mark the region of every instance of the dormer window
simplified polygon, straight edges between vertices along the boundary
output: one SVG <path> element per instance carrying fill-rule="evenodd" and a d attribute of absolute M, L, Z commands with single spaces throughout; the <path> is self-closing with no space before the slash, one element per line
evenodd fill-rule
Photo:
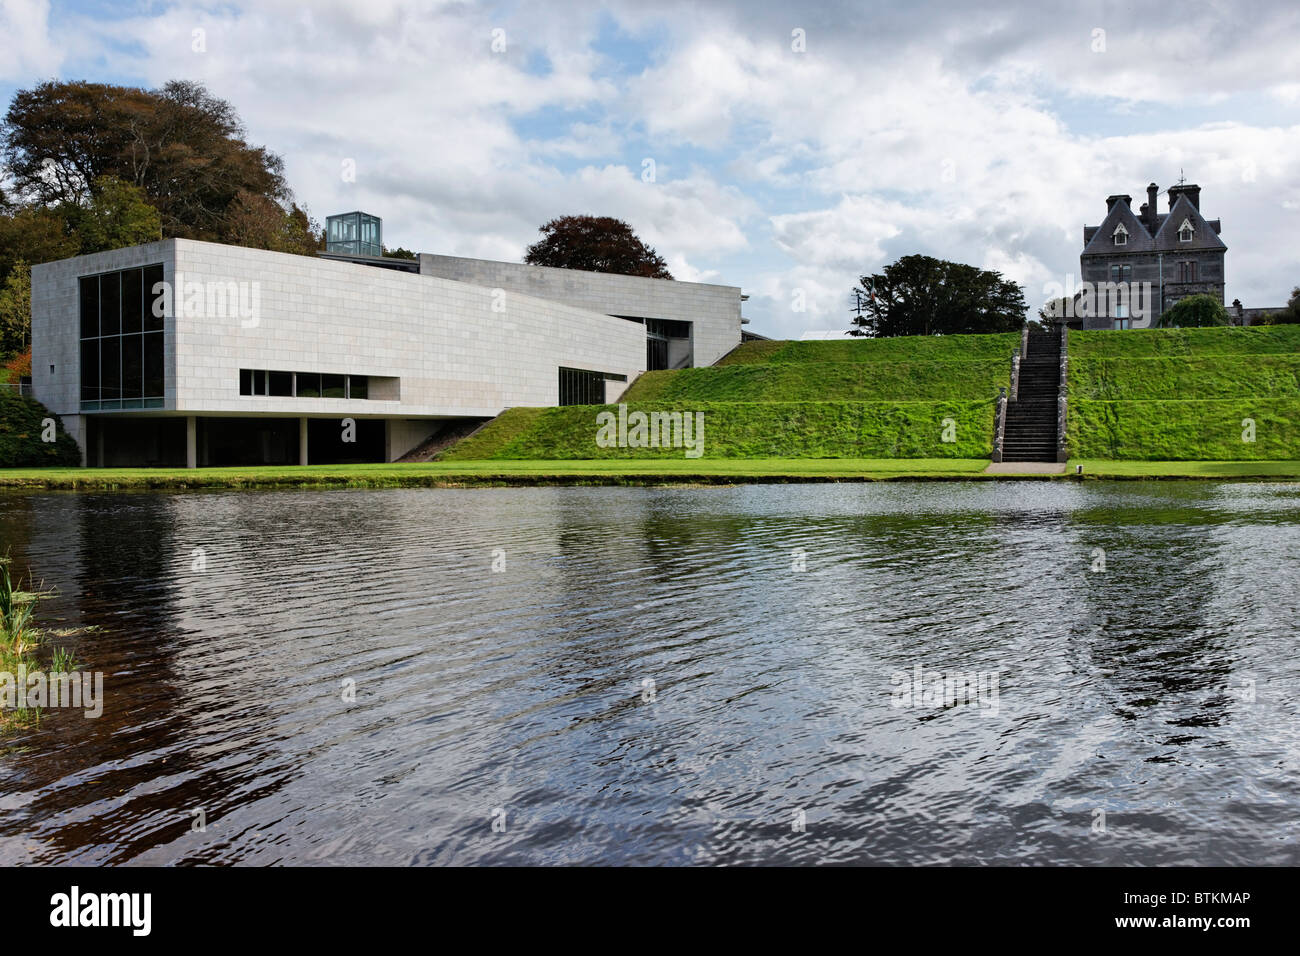
<path fill-rule="evenodd" d="M 1179 242 L 1189 242 L 1193 240 L 1194 236 L 1194 230 L 1188 219 L 1184 219 L 1178 231 Z"/>
<path fill-rule="evenodd" d="M 1113 245 L 1120 246 L 1126 245 L 1128 236 L 1125 226 L 1122 223 L 1118 225 L 1113 234 Z"/>

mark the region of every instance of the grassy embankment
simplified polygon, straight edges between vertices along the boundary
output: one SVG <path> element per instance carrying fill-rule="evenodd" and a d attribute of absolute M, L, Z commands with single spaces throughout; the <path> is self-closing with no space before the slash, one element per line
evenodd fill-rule
<path fill-rule="evenodd" d="M 1298 475 L 1293 462 L 1300 454 L 1300 326 L 1150 330 L 1124 332 L 1071 332 L 1069 346 L 1069 397 L 1068 444 L 1074 458 L 1114 462 L 1111 471 L 1138 472 L 1133 466 L 1118 467 L 1125 462 L 1277 462 L 1281 470 L 1275 474 Z M 1162 465 L 1150 473 L 1163 475 L 1169 468 Z M 1259 475 L 1258 465 L 1245 470 Z"/>
<path fill-rule="evenodd" d="M 623 398 L 629 412 L 703 413 L 705 426 L 702 457 L 692 460 L 696 470 L 707 460 L 853 460 L 916 459 L 987 461 L 991 453 L 997 388 L 1009 384 L 1009 358 L 1019 339 L 1015 333 L 964 337 L 804 342 L 753 342 L 740 346 L 718 366 L 645 374 L 634 383 Z M 545 409 L 512 409 L 439 457 L 439 461 L 617 460 L 634 469 L 647 460 L 684 458 L 682 447 L 602 447 L 597 444 L 597 416 L 617 406 L 570 406 Z"/>

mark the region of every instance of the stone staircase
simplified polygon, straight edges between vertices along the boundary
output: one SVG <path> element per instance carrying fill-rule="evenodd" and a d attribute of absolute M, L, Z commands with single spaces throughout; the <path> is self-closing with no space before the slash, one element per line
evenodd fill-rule
<path fill-rule="evenodd" d="M 1026 355 L 1021 358 L 1017 401 L 1007 403 L 1003 443 L 1003 462 L 1057 462 L 1057 440 L 1058 396 L 1060 369 L 1060 341 L 1058 332 L 1041 332 L 1031 329 L 1028 336 Z"/>

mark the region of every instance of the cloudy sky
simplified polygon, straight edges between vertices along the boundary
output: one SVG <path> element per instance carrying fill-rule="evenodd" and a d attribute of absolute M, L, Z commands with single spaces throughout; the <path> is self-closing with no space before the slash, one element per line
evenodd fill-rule
<path fill-rule="evenodd" d="M 56 2 L 0 0 L 0 97 L 55 76 L 154 87 L 176 77 L 199 80 L 238 109 L 253 140 L 283 155 L 296 197 L 316 218 L 357 207 L 384 217 L 386 245 L 458 255 L 518 261 L 541 223 L 560 214 L 585 213 L 623 217 L 665 257 L 677 278 L 743 286 L 752 330 L 779 337 L 846 326 L 855 277 L 914 251 L 996 269 L 1020 282 L 1035 309 L 1049 284 L 1077 274 L 1083 224 L 1100 222 L 1108 193 L 1130 193 L 1137 207 L 1150 180 L 1165 188 L 1181 175 L 1202 185 L 1202 211 L 1223 220 L 1228 295 L 1251 307 L 1281 304 L 1300 279 L 1300 9 L 1294 0 L 1166 3 L 835 2 L 421 2 L 414 0 L 162 2 Z"/>

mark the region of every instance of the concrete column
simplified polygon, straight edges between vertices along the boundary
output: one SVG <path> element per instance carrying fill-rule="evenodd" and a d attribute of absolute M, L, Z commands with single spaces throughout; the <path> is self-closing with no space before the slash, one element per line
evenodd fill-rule
<path fill-rule="evenodd" d="M 309 462 L 308 437 L 308 419 L 304 417 L 299 419 L 299 464 L 306 466 Z"/>
<path fill-rule="evenodd" d="M 195 416 L 187 416 L 186 421 L 186 467 L 190 469 L 196 468 L 198 463 L 197 446 L 197 420 Z"/>

